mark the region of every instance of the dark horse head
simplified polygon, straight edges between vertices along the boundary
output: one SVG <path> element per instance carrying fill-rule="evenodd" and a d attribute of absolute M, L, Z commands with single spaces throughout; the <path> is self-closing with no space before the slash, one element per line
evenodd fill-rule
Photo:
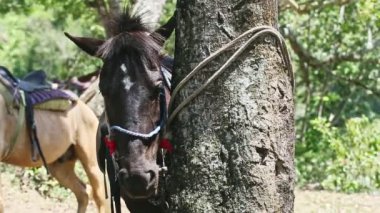
<path fill-rule="evenodd" d="M 103 59 L 103 66 L 100 73 L 99 88 L 104 98 L 106 115 L 111 138 L 116 144 L 115 158 L 119 167 L 117 173 L 121 189 L 122 196 L 126 195 L 130 198 L 146 198 L 157 192 L 158 182 L 158 174 L 159 168 L 156 162 L 158 148 L 159 133 L 165 119 L 164 111 L 166 110 L 165 99 L 164 78 L 162 74 L 161 65 L 162 56 L 160 51 L 165 40 L 170 35 L 174 28 L 174 18 L 154 32 L 150 32 L 142 22 L 140 16 L 130 14 L 128 10 L 109 21 L 111 36 L 108 40 L 79 37 L 75 37 L 65 33 L 76 45 L 89 54 Z"/>

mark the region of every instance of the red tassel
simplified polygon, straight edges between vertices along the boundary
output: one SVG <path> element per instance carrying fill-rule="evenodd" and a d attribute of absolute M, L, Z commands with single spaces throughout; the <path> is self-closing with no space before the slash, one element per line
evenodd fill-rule
<path fill-rule="evenodd" d="M 111 155 L 115 152 L 116 148 L 116 144 L 115 141 L 111 140 L 108 136 L 105 136 L 104 139 L 103 138 L 105 144 Z"/>
<path fill-rule="evenodd" d="M 164 138 L 160 141 L 160 143 L 159 147 L 167 150 L 167 152 L 172 153 L 174 148 L 173 147 L 169 140 L 170 139 Z"/>

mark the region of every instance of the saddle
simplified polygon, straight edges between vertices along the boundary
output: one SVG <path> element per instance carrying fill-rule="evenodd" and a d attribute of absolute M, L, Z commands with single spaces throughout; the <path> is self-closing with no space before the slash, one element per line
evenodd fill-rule
<path fill-rule="evenodd" d="M 36 127 L 34 119 L 34 108 L 49 110 L 67 110 L 74 102 L 76 98 L 65 92 L 60 90 L 53 89 L 51 84 L 47 82 L 47 77 L 45 72 L 41 70 L 31 72 L 22 79 L 19 79 L 13 76 L 7 68 L 0 66 L 0 93 L 5 99 L 8 112 L 11 113 L 16 109 L 18 109 L 17 128 L 11 142 L 11 150 L 17 139 L 17 137 L 24 121 L 25 121 L 32 147 L 32 160 L 37 162 L 39 154 L 46 168 L 46 162 L 37 137 Z M 54 102 L 61 101 L 61 105 Z"/>

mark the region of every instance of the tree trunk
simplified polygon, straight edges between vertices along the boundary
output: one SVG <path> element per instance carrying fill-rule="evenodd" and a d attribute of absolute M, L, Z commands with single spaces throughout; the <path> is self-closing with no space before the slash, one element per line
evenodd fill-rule
<path fill-rule="evenodd" d="M 173 142 L 175 149 L 170 167 L 168 195 L 171 212 L 293 212 L 294 193 L 294 144 L 295 140 L 293 95 L 291 82 L 276 41 L 272 36 L 266 35 L 256 41 L 215 81 L 177 116 L 171 128 L 173 132 Z M 274 0 L 237 1 L 229 0 L 177 0 L 177 18 L 174 84 L 179 82 L 202 60 L 245 31 L 255 26 L 269 25 L 277 28 L 278 2 Z M 175 106 L 196 89 L 227 60 L 237 48 L 213 60 L 210 65 L 205 67 L 179 94 L 175 101 Z"/>

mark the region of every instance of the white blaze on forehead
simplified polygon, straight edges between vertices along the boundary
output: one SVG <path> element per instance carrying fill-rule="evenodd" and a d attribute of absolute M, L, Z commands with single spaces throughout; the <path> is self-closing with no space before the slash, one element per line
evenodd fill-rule
<path fill-rule="evenodd" d="M 123 72 L 127 73 L 127 69 L 125 65 L 126 64 L 123 64 L 119 67 L 121 68 Z"/>
<path fill-rule="evenodd" d="M 131 81 L 129 76 L 127 76 L 123 81 L 124 84 L 126 89 L 129 90 L 130 90 L 130 89 L 133 85 L 134 83 Z"/>
<path fill-rule="evenodd" d="M 134 84 L 131 80 L 129 75 L 128 75 L 127 69 L 125 65 L 126 64 L 122 64 L 120 67 L 125 74 L 126 72 L 127 76 L 126 76 L 123 81 L 125 88 L 125 89 L 130 90 L 130 89 L 133 85 Z"/>

